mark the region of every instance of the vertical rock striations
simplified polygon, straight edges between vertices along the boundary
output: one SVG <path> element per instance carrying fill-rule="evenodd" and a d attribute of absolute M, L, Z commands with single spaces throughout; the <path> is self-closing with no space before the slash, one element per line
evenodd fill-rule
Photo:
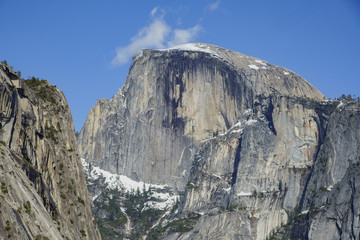
<path fill-rule="evenodd" d="M 50 85 L 47 81 L 33 78 L 25 81 L 18 78 L 12 68 L 0 62 L 0 141 L 0 157 L 1 205 L 0 222 L 1 236 L 16 239 L 101 239 L 97 229 L 92 219 L 91 212 L 86 184 L 75 137 L 73 123 L 69 107 L 62 92 L 54 86 Z"/>
<path fill-rule="evenodd" d="M 151 227 L 147 237 L 154 239 L 358 239 L 360 226 L 358 217 L 360 204 L 358 192 L 360 163 L 360 108 L 359 103 L 327 99 L 299 75 L 261 60 L 215 46 L 203 44 L 188 44 L 165 50 L 143 50 L 135 55 L 125 84 L 112 100 L 99 100 L 91 110 L 78 139 L 82 155 L 90 162 L 114 173 L 126 175 L 134 179 L 154 183 L 169 184 L 176 187 L 182 197 L 177 210 L 164 215 L 159 223 Z"/>
<path fill-rule="evenodd" d="M 360 197 L 359 199 L 360 169 L 360 107 L 358 103 L 340 103 L 337 107 L 330 115 L 324 126 L 324 137 L 306 187 L 302 201 L 299 204 L 300 209 L 303 213 L 301 219 L 294 219 L 292 228 L 288 232 L 288 236 L 294 238 L 325 239 L 358 239 L 360 232 L 359 217 Z"/>
<path fill-rule="evenodd" d="M 249 239 L 265 239 L 270 236 L 272 231 L 287 223 L 291 214 L 301 200 L 319 148 L 319 127 L 317 123 L 319 118 L 323 117 L 324 111 L 318 111 L 322 106 L 322 102 L 313 100 L 287 97 L 272 96 L 268 98 L 258 97 L 255 102 L 256 107 L 244 113 L 237 124 L 224 134 L 208 141 L 203 146 L 195 157 L 182 210 L 183 214 L 191 212 L 205 213 L 200 219 L 189 236 L 190 239 L 243 239 L 244 229 L 248 232 Z M 240 218 L 242 228 L 238 228 L 237 225 L 222 226 L 215 231 L 210 231 L 215 221 L 231 221 L 234 215 Z M 333 104 L 326 107 L 333 109 L 337 106 Z M 270 123 L 268 111 L 272 111 Z"/>
<path fill-rule="evenodd" d="M 84 158 L 106 170 L 119 174 L 124 174 L 138 180 L 146 181 L 163 184 L 170 184 L 184 190 L 192 163 L 192 157 L 206 139 L 226 131 L 235 124 L 245 109 L 254 108 L 254 102 L 257 95 L 269 96 L 274 94 L 282 96 L 307 97 L 311 99 L 324 99 L 323 95 L 298 75 L 285 69 L 275 66 L 263 61 L 232 51 L 206 44 L 187 44 L 174 49 L 162 50 L 142 50 L 134 56 L 125 85 L 111 100 L 99 100 L 91 110 L 78 138 L 81 153 Z"/>

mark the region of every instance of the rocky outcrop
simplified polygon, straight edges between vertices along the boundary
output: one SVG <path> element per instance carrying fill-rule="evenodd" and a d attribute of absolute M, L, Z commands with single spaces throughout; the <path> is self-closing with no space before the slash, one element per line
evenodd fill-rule
<path fill-rule="evenodd" d="M 73 123 L 69 107 L 62 92 L 54 86 L 50 85 L 47 81 L 34 78 L 25 81 L 18 78 L 12 68 L 0 62 L 0 141 L 0 168 L 1 194 L 0 233 L 1 239 L 100 239 L 100 235 L 92 218 L 87 189 L 75 138 Z"/>
<path fill-rule="evenodd" d="M 359 210 L 360 204 L 359 191 L 360 177 L 359 179 L 360 163 L 360 108 L 359 104 L 351 103 L 344 104 L 342 101 L 338 106 L 331 114 L 327 122 L 324 126 L 324 135 L 319 152 L 308 180 L 302 201 L 299 202 L 299 210 L 303 213 L 300 219 L 294 219 L 293 223 L 288 231 L 288 236 L 298 238 L 321 239 L 358 239 L 360 233 L 359 228 Z"/>
<path fill-rule="evenodd" d="M 312 99 L 324 99 L 323 95 L 298 75 L 288 70 L 270 64 L 264 61 L 211 45 L 201 44 L 189 44 L 172 49 L 162 50 L 143 50 L 135 55 L 125 84 L 111 100 L 100 99 L 91 110 L 78 138 L 81 154 L 88 161 L 110 172 L 130 176 L 136 180 L 148 181 L 153 183 L 170 184 L 184 190 L 192 163 L 192 158 L 201 145 L 203 141 L 216 134 L 225 132 L 236 123 L 243 112 L 247 109 L 254 108 L 254 101 L 259 94 L 265 97 L 275 94 L 281 96 L 306 97 Z"/>
<path fill-rule="evenodd" d="M 273 96 L 267 99 L 261 98 L 256 101 L 258 107 L 245 112 L 237 124 L 224 133 L 207 141 L 195 156 L 185 195 L 178 213 L 168 217 L 158 235 L 166 239 L 357 239 L 359 232 L 358 212 L 359 206 L 359 198 L 358 189 L 360 158 L 359 152 L 360 104 L 335 101 L 317 101 L 306 99 Z M 201 214 L 197 221 L 185 232 L 178 231 L 173 233 L 166 230 L 168 226 L 180 219 L 189 220 L 189 214 Z M 272 125 L 266 117 L 268 109 L 272 109 Z"/>
<path fill-rule="evenodd" d="M 181 235 L 179 239 L 265 239 L 271 235 L 272 231 L 287 223 L 291 214 L 301 201 L 318 152 L 322 132 L 320 123 L 327 115 L 323 109 L 328 109 L 329 113 L 336 108 L 336 104 L 307 99 L 273 96 L 267 98 L 259 97 L 255 102 L 256 107 L 245 112 L 238 122 L 225 133 L 207 141 L 195 156 L 193 166 L 187 187 L 185 200 L 181 209 L 183 216 L 191 212 L 203 213 L 203 215 L 186 238 Z M 231 224 L 222 225 L 215 231 L 213 226 L 219 222 L 223 224 L 229 221 L 229 216 L 237 216 L 241 228 Z"/>

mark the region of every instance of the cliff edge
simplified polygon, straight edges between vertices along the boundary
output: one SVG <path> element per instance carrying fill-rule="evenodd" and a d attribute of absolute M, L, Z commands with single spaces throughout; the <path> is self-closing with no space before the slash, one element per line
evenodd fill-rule
<path fill-rule="evenodd" d="M 0 233 L 1 239 L 100 239 L 100 235 L 92 217 L 87 189 L 74 132 L 74 128 L 70 110 L 63 93 L 47 81 L 34 78 L 27 80 L 20 79 L 10 66 L 0 62 L 0 168 L 1 193 L 0 204 L 1 208 L 0 217 Z"/>

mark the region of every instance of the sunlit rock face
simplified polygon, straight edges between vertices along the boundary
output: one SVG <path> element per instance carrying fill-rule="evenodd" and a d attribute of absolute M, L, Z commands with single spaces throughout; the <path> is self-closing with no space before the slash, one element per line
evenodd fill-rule
<path fill-rule="evenodd" d="M 268 98 L 272 96 L 305 97 L 311 99 L 324 99 L 323 95 L 297 74 L 255 58 L 208 44 L 187 44 L 175 48 L 163 50 L 142 50 L 135 55 L 125 84 L 111 100 L 101 99 L 92 108 L 78 138 L 81 153 L 84 158 L 98 166 L 113 173 L 124 174 L 136 180 L 164 184 L 170 184 L 180 189 L 184 189 L 190 172 L 194 155 L 204 141 L 218 134 L 223 133 L 236 124 L 245 110 L 256 108 L 257 97 Z M 299 118 L 308 118 L 312 110 L 305 111 L 294 109 L 292 113 L 286 113 L 287 105 L 278 100 L 281 107 L 274 112 L 278 117 L 271 124 L 283 125 L 284 120 Z M 308 141 L 316 141 L 314 134 L 308 133 L 296 122 L 291 130 L 278 131 L 287 138 L 298 135 L 302 138 L 309 137 Z M 292 151 L 289 155 L 308 155 L 302 162 L 292 164 L 306 164 L 312 156 L 316 143 Z M 287 143 L 283 145 L 276 145 L 277 151 L 281 151 L 287 147 Z M 311 132 L 316 125 L 314 121 L 307 124 Z M 269 110 L 268 117 L 273 113 Z"/>
<path fill-rule="evenodd" d="M 163 50 L 142 50 L 135 55 L 125 84 L 111 100 L 99 100 L 91 110 L 78 139 L 82 155 L 93 164 L 112 172 L 146 182 L 168 184 L 180 191 L 180 205 L 173 213 L 167 213 L 145 234 L 152 239 L 313 239 L 355 239 L 359 235 L 358 206 L 358 181 L 360 132 L 359 103 L 324 99 L 323 95 L 297 74 L 264 61 L 229 50 L 206 44 L 187 44 L 175 48 Z"/>

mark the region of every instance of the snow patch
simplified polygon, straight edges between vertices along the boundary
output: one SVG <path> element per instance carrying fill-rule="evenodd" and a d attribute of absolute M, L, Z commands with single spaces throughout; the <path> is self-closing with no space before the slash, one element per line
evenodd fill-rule
<path fill-rule="evenodd" d="M 252 113 L 252 109 L 250 108 L 248 109 L 246 109 L 243 113 L 243 115 L 250 115 Z"/>
<path fill-rule="evenodd" d="M 284 75 L 289 75 L 291 73 L 284 71 L 283 72 Z"/>
<path fill-rule="evenodd" d="M 241 121 L 241 120 L 238 122 L 232 127 L 227 131 L 229 132 L 233 132 L 238 133 L 243 131 L 246 126 L 251 126 L 258 122 L 258 121 L 254 119 L 251 119 L 244 121 L 245 120 Z"/>
<path fill-rule="evenodd" d="M 305 210 L 301 212 L 300 215 L 303 215 L 308 213 L 309 211 L 310 210 Z"/>
<path fill-rule="evenodd" d="M 176 46 L 166 49 L 157 49 L 160 51 L 178 50 L 191 51 L 196 51 L 205 52 L 210 54 L 219 58 L 221 58 L 216 52 L 212 51 L 208 45 L 199 43 L 186 43 L 188 44 L 184 44 Z"/>
<path fill-rule="evenodd" d="M 326 100 L 322 100 L 321 103 L 322 105 L 326 105 L 332 103 L 333 100 L 328 99 Z"/>
<path fill-rule="evenodd" d="M 135 58 L 134 63 L 136 61 L 143 56 L 143 50 L 144 49 L 140 50 L 137 52 L 136 52 L 134 56 L 135 56 Z"/>
<path fill-rule="evenodd" d="M 212 53 L 212 52 L 209 47 L 203 44 L 189 43 L 185 44 L 184 44 L 169 48 L 167 49 L 170 50 L 175 50 L 173 49 L 180 50 L 199 51 L 203 51 L 207 52 Z"/>
<path fill-rule="evenodd" d="M 89 180 L 96 180 L 100 178 L 105 178 L 105 183 L 107 188 L 114 190 L 116 189 L 120 191 L 121 190 L 127 192 L 132 192 L 134 193 L 138 191 L 141 193 L 144 191 L 148 191 L 150 188 L 154 190 L 151 191 L 151 197 L 156 201 L 146 201 L 144 208 L 148 210 L 149 208 L 163 210 L 169 209 L 177 203 L 179 196 L 168 192 L 167 193 L 165 187 L 170 188 L 166 185 L 149 184 L 139 181 L 135 181 L 131 179 L 126 176 L 122 175 L 113 174 L 107 171 L 103 170 L 98 167 L 91 167 L 89 163 L 84 159 L 82 157 L 81 161 L 86 175 Z M 93 197 L 92 200 L 93 202 L 102 192 Z"/>
<path fill-rule="evenodd" d="M 261 69 L 257 66 L 252 64 L 247 66 L 250 67 L 252 69 L 257 70 Z"/>
<path fill-rule="evenodd" d="M 254 119 L 251 119 L 247 121 L 244 123 L 248 126 L 254 125 L 254 124 L 258 122 L 258 121 Z"/>
<path fill-rule="evenodd" d="M 236 195 L 239 196 L 250 196 L 253 194 L 249 192 L 245 192 L 241 191 L 241 192 Z"/>
<path fill-rule="evenodd" d="M 101 194 L 101 192 L 99 193 L 93 197 L 92 198 L 92 202 L 96 200 Z"/>
<path fill-rule="evenodd" d="M 214 174 L 212 173 L 211 175 L 219 179 L 222 179 L 222 177 L 216 174 Z"/>
<path fill-rule="evenodd" d="M 105 178 L 105 184 L 106 182 L 108 188 L 113 190 L 114 189 L 124 190 L 127 192 L 134 192 L 138 190 L 138 188 L 140 192 L 143 192 L 143 190 L 148 191 L 150 187 L 152 188 L 159 189 L 163 189 L 167 186 L 166 185 L 162 185 L 150 184 L 139 181 L 139 182 L 135 181 L 131 179 L 126 176 L 122 175 L 113 174 L 107 171 L 103 170 L 98 167 L 91 167 L 91 170 L 89 163 L 87 163 L 85 159 L 82 158 L 81 160 L 84 168 L 84 172 L 88 174 L 88 178 L 92 180 L 96 180 L 100 178 L 101 177 Z"/>
<path fill-rule="evenodd" d="M 340 108 L 345 105 L 343 101 L 340 101 L 340 102 L 337 107 L 338 108 Z"/>
<path fill-rule="evenodd" d="M 242 133 L 244 129 L 239 129 L 235 130 L 230 131 L 233 133 Z"/>
<path fill-rule="evenodd" d="M 150 209 L 154 209 L 165 210 L 174 205 L 178 200 L 178 196 L 176 195 L 170 196 L 170 194 L 168 193 L 158 193 L 154 192 L 152 195 L 152 197 L 154 197 L 159 200 L 163 200 L 159 202 L 155 201 L 150 201 L 146 202 L 143 210 Z"/>
<path fill-rule="evenodd" d="M 268 65 L 264 62 L 260 60 L 256 60 L 254 61 L 264 66 L 266 66 Z"/>
<path fill-rule="evenodd" d="M 257 120 L 251 119 L 250 119 L 246 121 L 240 121 L 236 123 L 233 127 L 240 127 L 246 125 L 250 126 L 251 125 L 252 125 L 257 122 Z"/>

